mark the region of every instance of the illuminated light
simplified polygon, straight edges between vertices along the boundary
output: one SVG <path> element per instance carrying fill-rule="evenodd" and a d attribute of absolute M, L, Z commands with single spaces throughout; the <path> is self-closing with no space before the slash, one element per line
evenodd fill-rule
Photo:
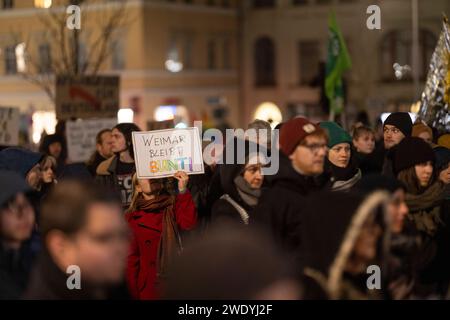
<path fill-rule="evenodd" d="M 272 128 L 273 129 L 274 129 L 276 125 L 282 122 L 282 115 L 280 110 L 277 105 L 271 102 L 265 102 L 261 104 L 260 104 L 257 109 L 254 115 L 254 119 L 258 119 L 263 120 L 269 122 Z"/>
<path fill-rule="evenodd" d="M 38 144 L 41 139 L 41 136 L 44 130 L 48 134 L 54 134 L 56 125 L 57 124 L 56 115 L 54 111 L 37 111 L 33 113 L 32 118 L 33 123 L 32 126 L 32 139 L 35 144 Z"/>
<path fill-rule="evenodd" d="M 416 102 L 411 105 L 411 109 L 410 111 L 411 113 L 415 113 L 415 114 L 419 113 L 421 105 L 421 101 L 418 101 Z"/>
<path fill-rule="evenodd" d="M 52 5 L 52 0 L 35 0 L 34 3 L 35 7 L 38 8 L 50 8 Z"/>
<path fill-rule="evenodd" d="M 21 43 L 17 45 L 15 49 L 16 58 L 17 68 L 18 72 L 25 72 L 26 70 L 25 51 L 26 46 L 25 43 Z"/>
<path fill-rule="evenodd" d="M 418 116 L 416 113 L 409 112 L 408 114 L 409 114 L 411 119 L 413 123 L 415 122 Z M 380 119 L 381 117 L 382 122 L 384 123 L 387 118 L 391 113 L 382 113 Z"/>
<path fill-rule="evenodd" d="M 167 61 L 166 59 L 165 65 L 167 70 L 173 73 L 177 73 L 183 70 L 183 63 L 172 59 L 168 59 Z"/>
<path fill-rule="evenodd" d="M 132 109 L 128 108 L 124 108 L 119 110 L 117 115 L 118 123 L 133 123 L 134 119 L 134 112 Z"/>
<path fill-rule="evenodd" d="M 156 121 L 162 121 L 173 120 L 175 116 L 176 110 L 176 106 L 160 106 L 155 110 L 154 117 Z"/>

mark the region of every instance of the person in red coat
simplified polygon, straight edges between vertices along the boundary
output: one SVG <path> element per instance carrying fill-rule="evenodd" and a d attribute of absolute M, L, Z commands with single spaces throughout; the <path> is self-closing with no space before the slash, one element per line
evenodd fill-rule
<path fill-rule="evenodd" d="M 176 196 L 170 193 L 167 186 L 167 179 L 137 179 L 136 174 L 133 178 L 133 195 L 131 205 L 127 212 L 126 217 L 132 232 L 132 238 L 127 267 L 127 280 L 130 292 L 135 299 L 143 300 L 158 299 L 161 282 L 164 278 L 167 267 L 171 260 L 181 249 L 181 243 L 178 230 L 190 230 L 195 227 L 197 220 L 196 209 L 191 194 L 186 188 L 189 178 L 186 172 L 175 172 L 174 178 L 178 180 L 178 192 Z"/>

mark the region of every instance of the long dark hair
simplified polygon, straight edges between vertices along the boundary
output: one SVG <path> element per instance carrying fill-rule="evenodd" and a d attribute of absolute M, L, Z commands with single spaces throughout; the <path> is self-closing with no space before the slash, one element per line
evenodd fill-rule
<path fill-rule="evenodd" d="M 407 193 L 414 194 L 412 195 L 417 195 L 422 193 L 430 186 L 435 182 L 436 178 L 435 171 L 436 171 L 433 167 L 433 174 L 432 174 L 429 182 L 427 187 L 423 187 L 421 186 L 415 171 L 415 166 L 402 170 L 398 175 L 398 180 L 399 180 L 405 185 Z"/>
<path fill-rule="evenodd" d="M 122 123 L 117 125 L 112 129 L 116 129 L 123 134 L 126 142 L 127 149 L 130 154 L 130 155 L 134 160 L 134 153 L 132 141 L 132 132 L 137 131 L 141 131 L 139 127 L 136 124 L 132 123 Z"/>

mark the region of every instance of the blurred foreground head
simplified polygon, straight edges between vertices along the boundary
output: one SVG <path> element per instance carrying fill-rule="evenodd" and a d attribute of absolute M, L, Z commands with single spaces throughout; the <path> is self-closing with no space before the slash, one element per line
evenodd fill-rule
<path fill-rule="evenodd" d="M 283 263 L 287 260 L 282 257 L 269 240 L 252 230 L 238 228 L 234 225 L 224 225 L 219 228 L 211 229 L 207 235 L 201 238 L 195 239 L 186 247 L 182 255 L 175 260 L 169 273 L 165 289 L 164 299 L 251 299 L 274 300 L 278 299 L 287 300 L 300 298 L 299 287 L 292 277 L 288 266 Z"/>
<path fill-rule="evenodd" d="M 126 263 L 126 258 L 128 246 L 128 230 L 124 220 L 119 200 L 113 195 L 91 185 L 73 181 L 66 181 L 57 185 L 46 199 L 42 207 L 40 226 L 46 250 L 54 264 L 65 273 L 68 266 L 75 265 L 80 268 L 82 276 L 82 287 L 84 282 L 94 285 L 106 285 L 118 283 L 122 280 Z"/>

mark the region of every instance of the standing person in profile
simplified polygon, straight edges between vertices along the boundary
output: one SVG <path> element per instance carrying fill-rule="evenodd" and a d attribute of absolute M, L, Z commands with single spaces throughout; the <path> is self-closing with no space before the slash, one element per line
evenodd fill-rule
<path fill-rule="evenodd" d="M 123 123 L 115 126 L 112 131 L 112 149 L 114 156 L 102 162 L 97 168 L 97 174 L 96 179 L 98 183 L 109 189 L 120 193 L 122 201 L 123 208 L 127 209 L 131 203 L 132 189 L 132 178 L 136 170 L 135 166 L 133 146 L 132 143 L 132 132 L 140 130 L 138 126 L 132 123 Z"/>
<path fill-rule="evenodd" d="M 112 138 L 111 129 L 103 129 L 97 133 L 96 138 L 96 150 L 88 161 L 87 163 L 87 167 L 90 173 L 95 176 L 97 168 L 100 164 L 102 162 L 108 159 L 114 155 L 112 148 Z"/>

